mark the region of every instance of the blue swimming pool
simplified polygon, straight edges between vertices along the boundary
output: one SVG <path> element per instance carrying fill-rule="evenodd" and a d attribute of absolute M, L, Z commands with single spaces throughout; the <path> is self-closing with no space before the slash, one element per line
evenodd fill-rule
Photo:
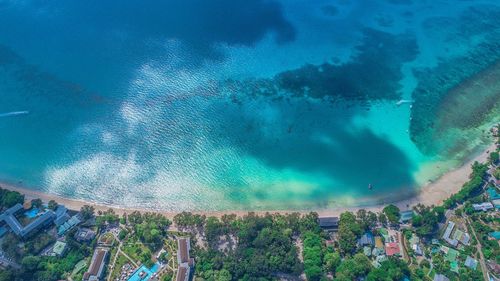
<path fill-rule="evenodd" d="M 36 208 L 33 208 L 29 210 L 24 213 L 25 216 L 29 218 L 33 218 L 37 216 L 40 211 L 40 210 Z"/>
<path fill-rule="evenodd" d="M 155 263 L 149 270 L 146 266 L 142 266 L 137 270 L 134 273 L 128 280 L 129 281 L 145 281 L 149 280 L 152 276 L 159 268 L 159 264 Z M 141 272 L 143 272 L 142 276 L 141 273 Z"/>

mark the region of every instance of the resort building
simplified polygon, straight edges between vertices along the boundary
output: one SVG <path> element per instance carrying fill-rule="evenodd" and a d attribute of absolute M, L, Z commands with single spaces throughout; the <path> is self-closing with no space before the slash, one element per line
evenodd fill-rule
<path fill-rule="evenodd" d="M 64 234 L 75 226 L 79 224 L 82 220 L 80 219 L 79 214 L 72 216 L 70 219 L 63 224 L 58 227 L 58 235 L 64 235 Z"/>
<path fill-rule="evenodd" d="M 178 246 L 177 257 L 178 265 L 178 269 L 176 277 L 176 281 L 188 281 L 190 277 L 191 270 L 194 266 L 194 259 L 190 257 L 189 253 L 190 249 L 190 237 L 185 237 L 183 238 L 178 238 L 177 242 Z"/>
<path fill-rule="evenodd" d="M 400 212 L 400 223 L 406 223 L 412 219 L 414 214 L 413 210 L 408 210 Z"/>
<path fill-rule="evenodd" d="M 108 255 L 108 249 L 99 248 L 94 251 L 94 253 L 88 271 L 84 273 L 83 278 L 84 281 L 99 281 L 104 280 L 104 276 Z"/>
<path fill-rule="evenodd" d="M 58 226 L 62 225 L 63 224 L 71 218 L 67 212 L 67 208 L 65 206 L 61 205 L 60 205 L 56 208 L 55 212 L 56 218 L 54 221 L 55 225 Z"/>
<path fill-rule="evenodd" d="M 339 218 L 337 217 L 322 217 L 320 218 L 319 219 L 319 224 L 322 229 L 328 231 L 337 231 L 339 224 Z"/>
<path fill-rule="evenodd" d="M 94 239 L 96 235 L 96 232 L 88 228 L 79 228 L 76 234 L 75 235 L 75 239 L 80 242 L 86 242 L 90 241 Z"/>
<path fill-rule="evenodd" d="M 57 256 L 59 257 L 63 256 L 67 248 L 67 243 L 60 241 L 56 241 L 56 242 L 52 248 L 52 250 L 50 254 L 52 256 Z"/>
<path fill-rule="evenodd" d="M 484 202 L 480 204 L 472 204 L 472 208 L 473 207 L 475 211 L 486 211 L 490 210 L 494 208 L 493 204 L 489 202 Z"/>
<path fill-rule="evenodd" d="M 455 247 L 458 245 L 458 240 L 454 239 L 450 237 L 455 227 L 455 223 L 449 220 L 448 225 L 442 237 L 443 239 L 451 245 Z"/>
<path fill-rule="evenodd" d="M 48 210 L 37 216 L 30 222 L 27 225 L 23 226 L 16 217 L 16 214 L 22 210 L 24 210 L 23 205 L 17 204 L 10 208 L 0 215 L 0 224 L 6 224 L 10 228 L 13 233 L 22 238 L 28 237 L 32 234 L 51 223 L 55 220 L 59 218 L 58 214 L 62 216 L 65 212 L 56 213 L 50 210 Z"/>

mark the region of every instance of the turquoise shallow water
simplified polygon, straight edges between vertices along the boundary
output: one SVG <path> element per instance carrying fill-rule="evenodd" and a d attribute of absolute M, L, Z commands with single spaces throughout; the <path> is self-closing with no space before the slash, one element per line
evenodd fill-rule
<path fill-rule="evenodd" d="M 449 109 L 447 92 L 500 59 L 500 53 L 494 44 L 500 41 L 500 5 L 495 1 L 326 1 L 234 1 L 129 1 L 125 2 L 105 1 L 0 2 L 0 179 L 64 196 L 115 205 L 168 210 L 297 209 L 372 203 L 411 196 L 423 184 L 461 163 L 463 159 L 489 142 L 482 130 L 498 120 L 498 106 L 488 107 L 489 115 L 464 120 L 459 128 L 450 120 L 435 129 L 432 124 Z M 439 144 L 458 148 L 451 151 L 428 149 L 439 137 Z M 463 63 L 472 53 L 485 64 Z M 437 79 L 450 87 L 426 89 Z M 466 94 L 457 107 L 468 107 Z M 396 105 L 401 99 L 416 102 Z M 416 110 L 417 104 L 430 110 Z"/>

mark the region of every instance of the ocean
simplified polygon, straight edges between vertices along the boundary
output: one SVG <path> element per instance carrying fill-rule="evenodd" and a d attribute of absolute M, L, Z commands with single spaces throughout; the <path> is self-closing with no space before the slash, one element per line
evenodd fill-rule
<path fill-rule="evenodd" d="M 372 204 L 406 198 L 415 195 L 422 186 L 459 165 L 492 142 L 488 129 L 500 120 L 500 79 L 495 79 L 495 73 L 500 73 L 500 5 L 499 1 L 415 0 L 163 0 L 130 1 L 92 0 L 20 1 L 0 0 L 0 181 L 70 198 L 125 207 L 170 211 L 193 210 L 299 210 Z"/>

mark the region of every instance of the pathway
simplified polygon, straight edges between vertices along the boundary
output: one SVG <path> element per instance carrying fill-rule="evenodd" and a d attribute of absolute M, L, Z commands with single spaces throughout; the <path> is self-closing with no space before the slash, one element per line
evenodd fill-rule
<path fill-rule="evenodd" d="M 471 224 L 469 219 L 470 218 L 466 216 L 466 220 L 472 231 L 472 233 L 474 236 L 477 242 L 477 244 L 476 246 L 480 256 L 480 263 L 483 275 L 483 279 L 486 281 L 488 281 L 489 280 L 488 275 L 488 271 L 485 262 L 484 256 L 482 250 L 482 246 L 480 242 L 477 237 L 475 230 Z"/>

